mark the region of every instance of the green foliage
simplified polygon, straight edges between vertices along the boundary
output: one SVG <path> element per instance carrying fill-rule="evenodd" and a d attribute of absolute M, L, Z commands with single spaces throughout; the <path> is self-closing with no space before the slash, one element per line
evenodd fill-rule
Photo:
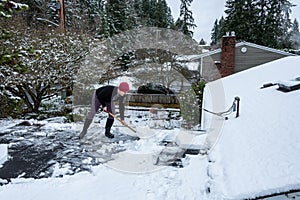
<path fill-rule="evenodd" d="M 200 98 L 201 100 L 202 98 L 203 93 L 206 83 L 205 81 L 199 81 L 198 84 L 196 84 L 192 85 L 192 87 L 195 92 Z"/>
<path fill-rule="evenodd" d="M 192 89 L 178 95 L 178 98 L 180 102 L 181 114 L 184 120 L 184 127 L 188 129 L 192 128 L 200 123 L 202 106 L 203 90 L 204 92 L 205 83 L 204 81 L 200 81 L 196 84 L 192 85 Z"/>
<path fill-rule="evenodd" d="M 200 120 L 199 107 L 197 99 L 197 96 L 195 96 L 195 92 L 191 89 L 190 90 L 183 92 L 185 93 L 181 93 L 176 97 L 179 99 L 180 105 L 180 111 L 184 121 L 183 126 L 185 128 L 190 129 L 199 124 Z"/>
<path fill-rule="evenodd" d="M 16 117 L 22 115 L 23 110 L 22 107 L 24 103 L 24 101 L 20 99 L 16 98 L 9 97 L 5 95 L 1 94 L 0 97 L 0 110 L 1 110 L 0 114 L 0 118 L 4 118 L 8 116 L 12 117 Z"/>
<path fill-rule="evenodd" d="M 0 18 L 11 18 L 14 11 L 22 11 L 28 9 L 28 5 L 20 3 L 17 3 L 13 1 L 7 0 L 0 0 Z"/>
<path fill-rule="evenodd" d="M 123 71 L 127 71 L 132 63 L 136 58 L 135 53 L 131 51 L 129 52 L 127 52 L 121 55 L 117 60 L 117 61 L 121 67 L 121 68 Z"/>
<path fill-rule="evenodd" d="M 199 107 L 200 120 L 201 118 L 202 110 L 202 106 L 203 94 L 206 83 L 205 81 L 199 81 L 198 84 L 196 84 L 192 85 L 192 87 L 195 93 L 196 93 L 198 105 Z"/>
<path fill-rule="evenodd" d="M 0 40 L 4 45 L 0 45 L 0 65 L 11 64 L 13 64 L 15 68 L 19 70 L 23 70 L 23 66 L 19 66 L 19 63 L 18 58 L 20 54 L 21 50 L 17 49 L 12 51 L 5 45 L 5 42 L 13 37 L 13 33 L 2 25 L 0 29 Z M 22 11 L 28 9 L 28 5 L 14 2 L 15 1 L 4 0 L 0 0 L 0 17 L 1 21 L 3 19 L 12 18 L 14 11 Z"/>

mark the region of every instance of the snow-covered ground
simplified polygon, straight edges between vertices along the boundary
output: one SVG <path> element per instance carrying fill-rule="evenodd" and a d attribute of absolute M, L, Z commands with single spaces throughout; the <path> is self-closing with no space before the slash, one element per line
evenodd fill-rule
<path fill-rule="evenodd" d="M 92 172 L 84 172 L 78 173 L 72 176 L 67 175 L 62 178 L 32 179 L 24 179 L 22 178 L 14 179 L 11 184 L 0 187 L 0 195 L 1 199 L 47 199 L 51 200 L 56 199 L 121 199 L 175 199 L 210 199 L 206 195 L 204 184 L 207 178 L 206 171 L 206 161 L 198 156 L 191 156 L 189 160 L 190 164 L 184 168 L 179 168 L 169 167 L 150 173 L 136 174 L 121 172 L 110 168 L 105 165 L 100 165 L 92 168 Z"/>
<path fill-rule="evenodd" d="M 23 153 L 35 152 L 41 150 L 40 154 L 50 156 L 48 162 L 44 171 L 38 171 L 39 167 L 34 169 L 40 173 L 33 173 L 31 169 L 20 171 L 17 176 L 6 179 L 2 178 L 0 183 L 4 184 L 0 188 L 0 199 L 111 199 L 211 199 L 212 195 L 207 193 L 206 189 L 207 175 L 207 157 L 199 154 L 194 155 L 185 153 L 182 146 L 189 147 L 187 143 L 195 142 L 198 147 L 199 142 L 203 142 L 205 137 L 204 133 L 198 134 L 194 131 L 187 132 L 175 126 L 177 122 L 173 122 L 175 129 L 164 129 L 151 121 L 147 120 L 147 116 L 133 118 L 131 114 L 132 125 L 142 136 L 140 140 L 131 140 L 130 137 L 122 141 L 111 143 L 107 140 L 102 143 L 104 128 L 105 118 L 99 114 L 95 119 L 84 141 L 80 143 L 76 137 L 79 133 L 82 126 L 82 123 L 65 123 L 63 118 L 54 118 L 40 121 L 30 120 L 20 124 L 23 120 L 1 120 L 0 143 L 8 143 L 10 149 L 8 153 L 10 158 L 7 163 L 14 161 L 14 156 L 27 156 L 17 152 L 17 148 L 23 149 Z M 121 133 L 130 133 L 129 129 L 120 125 L 117 121 L 112 128 L 113 133 L 122 138 Z M 30 162 L 36 162 L 40 155 L 35 155 L 30 158 Z M 49 151 L 53 149 L 54 155 L 42 151 L 42 147 Z M 4 163 L 0 170 L 8 170 Z M 89 151 L 89 147 L 96 148 L 95 152 Z M 183 141 L 184 135 L 188 136 L 188 141 Z M 151 123 L 152 128 L 142 126 Z M 151 134 L 142 134 L 146 130 Z M 92 146 L 87 144 L 92 141 L 94 142 Z M 131 111 L 133 115 L 137 111 Z M 98 139 L 100 143 L 94 143 Z M 161 121 L 160 125 L 165 125 Z"/>
<path fill-rule="evenodd" d="M 1 164 L 7 161 L 8 153 L 7 149 L 7 145 L 5 144 L 0 144 L 0 167 L 1 165 Z"/>
<path fill-rule="evenodd" d="M 85 140 L 79 141 L 77 137 L 82 127 L 82 123 L 66 123 L 64 118 L 53 118 L 40 121 L 30 120 L 25 123 L 21 120 L 0 120 L 0 144 L 6 144 L 0 152 L 8 160 L 0 165 L 0 199 L 52 200 L 57 199 L 145 199 L 153 200 L 178 199 L 242 199 L 287 192 L 292 189 L 300 190 L 300 159 L 299 114 L 300 90 L 284 93 L 276 85 L 263 89 L 259 87 L 268 82 L 277 83 L 291 80 L 300 76 L 300 61 L 298 57 L 291 57 L 272 62 L 234 75 L 223 79 L 219 82 L 209 83 L 206 88 L 204 108 L 214 112 L 223 111 L 230 107 L 235 96 L 240 97 L 240 116 L 235 118 L 236 112 L 231 113 L 226 120 L 224 116 L 215 116 L 205 111 L 203 128 L 207 131 L 188 131 L 180 128 L 180 118 L 165 126 L 164 121 L 149 120 L 149 116 L 136 114 L 137 111 L 127 111 L 127 122 L 136 129 L 141 139 L 137 140 L 129 136 L 130 130 L 116 122 L 112 129 L 114 134 L 122 139 L 113 143 L 103 137 L 105 116 L 98 115 L 89 130 Z M 266 199 L 300 199 L 300 194 L 296 192 Z M 200 150 L 191 154 L 186 150 Z M 207 148 L 211 148 L 208 155 L 204 154 Z M 209 99 L 214 96 L 216 91 L 218 99 Z"/>

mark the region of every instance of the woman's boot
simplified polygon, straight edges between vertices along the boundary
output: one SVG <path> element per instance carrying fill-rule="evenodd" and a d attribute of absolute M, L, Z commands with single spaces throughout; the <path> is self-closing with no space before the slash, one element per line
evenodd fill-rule
<path fill-rule="evenodd" d="M 109 138 L 114 138 L 114 135 L 110 133 L 111 128 L 114 122 L 114 119 L 112 118 L 107 118 L 105 129 L 105 136 Z"/>

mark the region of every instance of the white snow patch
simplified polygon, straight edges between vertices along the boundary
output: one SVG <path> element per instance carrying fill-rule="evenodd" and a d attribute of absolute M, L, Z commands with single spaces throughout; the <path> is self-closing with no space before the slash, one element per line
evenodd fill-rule
<path fill-rule="evenodd" d="M 0 144 L 0 168 L 2 164 L 7 161 L 8 157 L 8 151 L 7 144 Z"/>
<path fill-rule="evenodd" d="M 67 163 L 61 166 L 59 163 L 56 163 L 53 168 L 54 168 L 53 171 L 52 177 L 63 177 L 65 175 L 72 173 L 72 170 L 70 170 L 71 166 L 69 163 Z"/>
<path fill-rule="evenodd" d="M 191 158 L 190 163 L 186 169 L 172 168 L 165 168 L 151 173 L 137 174 L 129 174 L 125 172 L 117 171 L 103 165 L 92 168 L 93 173 L 83 172 L 70 176 L 67 175 L 62 178 L 56 178 L 40 179 L 34 180 L 30 179 L 26 180 L 21 178 L 17 180 L 14 180 L 12 184 L 5 185 L 1 187 L 0 199 L 5 199 L 9 197 L 13 199 L 30 199 L 35 200 L 42 199 L 46 200 L 81 199 L 110 199 L 120 200 L 127 199 L 193 199 L 209 199 L 205 191 L 204 183 L 206 180 L 206 164 L 205 159 L 203 159 L 196 156 Z"/>
<path fill-rule="evenodd" d="M 23 174 L 8 184 L 1 186 L 0 199 L 27 199 L 36 200 L 40 199 L 49 200 L 57 200 L 72 199 L 76 200 L 83 199 L 112 199 L 120 200 L 127 199 L 170 199 L 174 200 L 179 199 L 213 199 L 206 193 L 207 173 L 207 167 L 208 163 L 206 157 L 199 155 L 191 156 L 187 155 L 184 162 L 184 168 L 179 168 L 153 165 L 157 155 L 164 146 L 157 144 L 165 138 L 171 141 L 175 141 L 178 130 L 170 130 L 152 129 L 156 133 L 151 137 L 142 138 L 138 141 L 133 141 L 131 145 L 126 146 L 127 150 L 115 155 L 115 159 L 102 165 L 91 167 L 91 173 L 87 172 L 82 172 L 70 175 L 70 164 L 55 163 L 56 161 L 49 161 L 54 163 L 53 172 L 53 177 L 49 178 L 35 179 L 28 179 L 22 178 Z M 55 121 L 50 122 L 42 121 L 45 125 L 40 128 L 42 129 L 75 130 L 74 125 L 77 129 L 79 124 L 66 124 Z M 94 124 L 89 131 L 103 132 L 102 124 Z M 84 163 L 90 163 L 92 159 L 88 158 L 82 161 Z M 43 131 L 41 131 L 36 133 L 43 136 Z M 0 180 L 1 183 L 7 183 L 7 180 Z M 119 164 L 123 165 L 121 169 L 126 169 L 121 171 Z M 134 173 L 139 169 L 141 173 Z M 132 167 L 135 171 L 131 172 Z M 121 131 L 127 128 L 123 127 Z M 14 121 L 9 122 L 14 124 Z M 7 127 L 10 126 L 8 122 Z"/>

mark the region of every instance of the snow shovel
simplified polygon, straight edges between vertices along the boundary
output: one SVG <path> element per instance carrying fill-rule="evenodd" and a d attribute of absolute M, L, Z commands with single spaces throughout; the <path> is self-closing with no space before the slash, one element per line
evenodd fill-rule
<path fill-rule="evenodd" d="M 135 133 L 136 134 L 133 136 L 137 136 L 137 137 L 145 139 L 150 137 L 154 135 L 156 133 L 148 127 L 138 127 L 142 130 L 138 131 L 134 129 L 130 126 L 128 124 L 124 123 L 124 127 L 125 126 L 131 130 L 131 131 Z M 116 119 L 123 124 L 121 119 L 116 116 L 110 112 L 109 111 L 109 115 L 110 115 L 114 118 Z"/>
<path fill-rule="evenodd" d="M 131 127 L 127 124 L 122 122 L 122 120 L 112 113 L 110 112 L 108 112 L 101 107 L 100 106 L 100 110 L 105 112 L 109 114 L 111 116 L 116 119 L 131 130 L 132 131 L 135 133 L 136 133 L 136 130 Z"/>
<path fill-rule="evenodd" d="M 137 131 L 127 124 L 124 122 L 123 124 L 123 121 L 119 118 L 110 112 L 109 111 L 109 115 L 110 115 L 114 118 L 116 119 L 128 128 L 135 133 L 137 132 Z"/>

